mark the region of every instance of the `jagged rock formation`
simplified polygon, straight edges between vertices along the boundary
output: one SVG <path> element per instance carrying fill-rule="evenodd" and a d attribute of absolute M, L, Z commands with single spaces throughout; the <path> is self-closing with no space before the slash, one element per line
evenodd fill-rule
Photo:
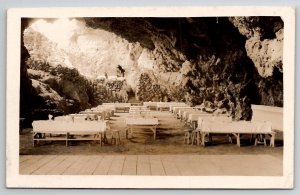
<path fill-rule="evenodd" d="M 227 110 L 236 120 L 252 118 L 250 104 L 260 104 L 282 106 L 283 97 L 282 82 L 282 58 L 283 24 L 280 18 L 272 17 L 252 17 L 218 18 L 212 17 L 210 18 L 91 18 L 51 21 L 52 27 L 56 30 L 63 24 L 67 25 L 68 32 L 61 32 L 60 36 L 52 36 L 48 31 L 41 28 L 44 24 L 49 31 L 49 24 L 45 21 L 30 26 L 23 20 L 24 43 L 22 47 L 23 56 L 22 67 L 22 82 L 30 82 L 25 74 L 26 70 L 25 60 L 29 64 L 46 64 L 53 68 L 59 65 L 65 68 L 78 70 L 78 77 L 84 76 L 88 81 L 83 87 L 77 87 L 77 83 L 71 79 L 64 79 L 63 75 L 59 78 L 53 75 L 47 79 L 43 78 L 35 79 L 34 83 L 42 89 L 38 92 L 44 92 L 48 88 L 39 82 L 46 84 L 64 99 L 68 99 L 78 102 L 81 108 L 106 101 L 127 101 L 134 94 L 139 101 L 157 101 L 162 100 L 185 101 L 192 105 L 205 103 L 214 109 L 220 109 Z M 125 79 L 121 82 L 115 79 L 112 83 L 108 80 L 111 76 Z M 35 96 L 45 99 L 45 95 L 38 96 L 35 89 Z M 89 92 L 85 91 L 90 88 Z"/>
<path fill-rule="evenodd" d="M 259 82 L 257 83 L 261 97 L 261 104 L 273 106 L 283 106 L 283 61 L 282 63 L 283 55 L 283 41 L 284 25 L 282 19 L 279 17 L 235 17 L 229 19 L 238 29 L 241 34 L 248 38 L 247 39 L 245 46 L 247 54 L 253 62 L 259 73 L 261 77 Z"/>
<path fill-rule="evenodd" d="M 247 37 L 247 40 L 245 46 L 248 55 L 254 63 L 259 73 L 263 77 L 267 77 L 273 75 L 274 68 L 277 68 L 282 73 L 283 41 L 283 22 L 280 17 L 235 17 L 229 19 L 238 29 L 241 34 Z"/>
<path fill-rule="evenodd" d="M 154 49 L 151 50 L 143 42 L 130 42 L 113 33 L 100 29 L 93 29 L 86 27 L 82 21 L 76 20 L 72 20 L 74 31 L 71 38 L 62 44 L 48 34 L 48 38 L 39 32 L 40 29 L 34 24 L 24 32 L 26 46 L 30 52 L 32 58 L 49 64 L 52 66 L 62 65 L 66 67 L 75 68 L 82 74 L 91 79 L 102 78 L 106 73 L 108 76 L 117 75 L 120 67 L 125 71 L 123 73 L 126 77 L 126 82 L 128 86 L 135 90 L 137 86 L 136 80 L 138 80 L 141 74 L 145 72 L 149 72 L 150 77 L 164 85 L 168 85 L 169 80 L 176 84 L 180 79 L 173 75 L 177 74 L 165 75 L 168 71 L 173 72 L 179 70 L 180 64 L 186 60 L 184 55 L 171 45 L 175 41 L 156 32 L 154 39 L 156 40 L 153 44 Z"/>
<path fill-rule="evenodd" d="M 76 69 L 70 69 L 62 66 L 52 67 L 47 64 L 41 64 L 28 60 L 27 62 L 28 68 L 27 70 L 28 74 L 28 78 L 30 78 L 36 94 L 37 94 L 45 100 L 44 104 L 40 104 L 39 107 L 59 110 L 59 112 L 65 114 L 79 111 L 87 107 L 90 107 L 93 102 L 92 89 L 90 83 L 84 77 L 80 76 Z"/>

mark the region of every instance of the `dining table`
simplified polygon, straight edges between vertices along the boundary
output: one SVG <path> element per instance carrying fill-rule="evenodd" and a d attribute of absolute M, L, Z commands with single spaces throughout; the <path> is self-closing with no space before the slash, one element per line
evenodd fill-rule
<path fill-rule="evenodd" d="M 130 133 L 131 137 L 133 136 L 133 131 L 136 130 L 150 129 L 153 133 L 153 139 L 156 140 L 156 130 L 159 123 L 157 118 L 153 118 L 147 117 L 148 118 L 140 117 L 130 117 L 125 119 L 126 129 L 125 127 L 126 137 L 127 139 Z"/>

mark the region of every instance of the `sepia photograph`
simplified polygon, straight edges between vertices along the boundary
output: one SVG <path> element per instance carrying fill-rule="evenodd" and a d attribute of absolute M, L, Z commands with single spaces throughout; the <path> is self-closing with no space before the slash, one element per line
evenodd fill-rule
<path fill-rule="evenodd" d="M 250 8 L 241 15 L 242 9 L 218 8 L 170 8 L 144 9 L 140 8 L 124 9 L 118 8 L 80 9 L 62 8 L 52 12 L 48 9 L 13 9 L 8 11 L 8 43 L 7 146 L 7 187 L 59 187 L 92 188 L 232 188 L 289 188 L 293 187 L 294 75 L 294 10 L 290 8 Z"/>

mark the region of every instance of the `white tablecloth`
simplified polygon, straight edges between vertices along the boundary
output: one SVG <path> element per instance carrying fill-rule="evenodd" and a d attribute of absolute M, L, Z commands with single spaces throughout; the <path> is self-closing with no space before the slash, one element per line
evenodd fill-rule
<path fill-rule="evenodd" d="M 192 114 L 209 114 L 202 111 L 195 109 L 192 110 L 185 110 L 182 116 L 183 121 L 184 120 L 188 120 L 189 115 Z"/>
<path fill-rule="evenodd" d="M 158 108 L 169 108 L 170 110 L 171 112 L 172 110 L 172 108 L 176 106 L 188 106 L 188 105 L 182 102 L 158 102 L 157 105 Z"/>
<path fill-rule="evenodd" d="M 158 102 L 143 102 L 143 105 L 149 107 L 157 107 Z"/>
<path fill-rule="evenodd" d="M 33 131 L 39 133 L 81 133 L 98 132 L 102 132 L 106 131 L 106 122 L 104 121 L 95 121 L 75 122 L 54 121 L 50 120 L 42 120 L 38 121 L 33 121 L 32 126 L 33 124 Z"/>
<path fill-rule="evenodd" d="M 114 108 L 121 108 L 126 107 L 124 108 L 128 108 L 132 105 L 129 103 L 104 103 L 101 105 L 107 106 L 108 105 L 112 105 L 116 107 Z"/>
<path fill-rule="evenodd" d="M 180 109 L 187 108 L 193 108 L 189 106 L 174 106 L 173 108 L 172 106 L 172 111 L 175 115 L 176 114 L 178 113 Z"/>
<path fill-rule="evenodd" d="M 212 114 L 206 113 L 205 112 L 203 113 L 199 112 L 201 113 L 192 113 L 188 115 L 188 121 L 189 123 L 196 122 L 197 122 L 199 117 L 204 116 L 212 116 Z"/>
<path fill-rule="evenodd" d="M 97 110 L 99 111 L 82 111 L 78 114 L 83 114 L 90 115 L 88 114 L 93 115 L 101 115 L 106 112 L 102 110 L 101 111 Z"/>
<path fill-rule="evenodd" d="M 129 125 L 158 125 L 158 119 L 156 118 L 126 118 L 125 121 L 126 124 Z"/>
<path fill-rule="evenodd" d="M 271 123 L 269 122 L 261 122 L 241 121 L 235 121 L 229 122 L 213 120 L 215 121 L 204 119 L 202 123 L 201 131 L 207 133 L 245 133 L 254 134 L 267 133 L 271 133 L 272 131 Z"/>
<path fill-rule="evenodd" d="M 129 113 L 129 117 L 138 118 L 153 118 L 152 112 L 149 110 L 130 110 Z"/>
<path fill-rule="evenodd" d="M 56 121 L 62 121 L 69 122 L 73 122 L 73 117 L 71 116 L 58 116 L 53 119 Z"/>
<path fill-rule="evenodd" d="M 94 108 L 91 109 L 94 110 L 115 110 L 115 105 L 110 104 L 112 105 L 108 104 L 106 105 L 100 105 Z"/>
<path fill-rule="evenodd" d="M 177 115 L 180 117 L 178 118 L 183 118 L 184 112 L 187 111 L 194 111 L 194 108 L 183 108 L 179 109 Z"/>
<path fill-rule="evenodd" d="M 172 112 L 174 107 L 190 107 L 190 106 L 183 102 L 178 102 L 180 103 L 171 104 L 169 107 L 169 111 Z"/>

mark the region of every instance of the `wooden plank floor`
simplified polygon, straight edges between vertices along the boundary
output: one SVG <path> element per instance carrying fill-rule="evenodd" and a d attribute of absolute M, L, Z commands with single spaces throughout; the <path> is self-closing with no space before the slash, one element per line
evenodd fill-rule
<path fill-rule="evenodd" d="M 141 175 L 172 176 L 215 176 L 219 175 L 244 176 L 280 176 L 283 172 L 283 165 L 282 160 L 271 155 L 20 155 L 19 168 L 20 174 L 29 175 Z"/>

